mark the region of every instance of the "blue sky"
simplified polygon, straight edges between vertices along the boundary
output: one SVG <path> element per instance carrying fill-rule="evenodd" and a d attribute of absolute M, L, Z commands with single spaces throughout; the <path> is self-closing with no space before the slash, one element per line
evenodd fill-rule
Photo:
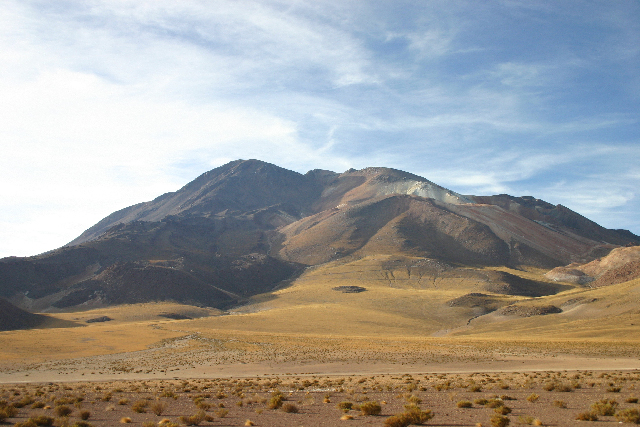
<path fill-rule="evenodd" d="M 341 172 L 352 167 L 387 166 L 415 173 L 460 193 L 530 195 L 568 207 L 609 228 L 626 228 L 640 235 L 640 4 L 636 1 L 363 1 L 168 1 L 164 0 L 54 1 L 6 0 L 0 3 L 0 130 L 0 256 L 36 254 L 63 245 L 112 211 L 176 190 L 205 171 L 235 159 L 258 158 L 298 172 L 319 168 Z"/>

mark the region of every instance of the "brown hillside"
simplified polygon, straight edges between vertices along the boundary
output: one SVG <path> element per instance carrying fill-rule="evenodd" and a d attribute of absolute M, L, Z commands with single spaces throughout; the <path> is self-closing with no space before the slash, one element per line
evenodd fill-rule
<path fill-rule="evenodd" d="M 15 306 L 3 298 L 0 298 L 0 331 L 53 327 L 66 327 L 79 326 L 73 322 L 53 318 L 43 315 L 30 313 Z"/>
<path fill-rule="evenodd" d="M 220 308 L 244 304 L 250 297 L 290 286 L 303 272 L 303 268 L 333 262 L 351 265 L 361 259 L 394 259 L 393 271 L 419 272 L 427 282 L 437 283 L 441 273 L 414 268 L 418 265 L 445 265 L 457 271 L 504 267 L 524 271 L 534 266 L 547 269 L 575 262 L 584 263 L 607 254 L 617 244 L 637 242 L 637 236 L 617 230 L 607 230 L 562 206 L 554 206 L 534 198 L 505 196 L 478 197 L 461 195 L 413 174 L 388 168 L 368 168 L 340 173 L 318 170 L 302 174 L 256 160 L 238 160 L 211 170 L 178 190 L 110 214 L 67 246 L 35 257 L 0 259 L 0 294 L 33 311 L 86 309 L 117 304 L 165 301 Z M 560 289 L 537 280 L 525 285 L 506 275 L 489 282 L 481 280 L 464 292 L 489 292 L 504 297 L 547 295 Z M 633 272 L 619 270 L 608 274 L 632 278 Z M 446 280 L 447 286 L 457 286 L 457 279 Z"/>
<path fill-rule="evenodd" d="M 582 265 L 578 264 L 574 264 L 564 267 L 559 267 L 552 270 L 545 275 L 549 279 L 589 285 L 594 287 L 611 285 L 626 282 L 640 277 L 640 246 L 627 247 L 614 249 L 606 256 Z"/>

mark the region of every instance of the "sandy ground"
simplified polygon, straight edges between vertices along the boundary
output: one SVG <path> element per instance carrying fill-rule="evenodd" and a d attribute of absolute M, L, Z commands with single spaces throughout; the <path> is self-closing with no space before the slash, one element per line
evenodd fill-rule
<path fill-rule="evenodd" d="M 149 346 L 144 350 L 78 357 L 53 357 L 15 358 L 0 360 L 0 383 L 78 381 L 130 380 L 188 378 L 256 377 L 262 375 L 375 375 L 379 374 L 505 372 L 599 370 L 629 370 L 640 369 L 640 348 L 634 343 L 542 342 L 502 342 L 435 339 L 391 339 L 306 337 L 234 334 L 212 338 L 203 333 L 192 333 L 164 340 Z"/>
<path fill-rule="evenodd" d="M 199 425 L 231 426 L 253 425 L 269 427 L 282 426 L 383 426 L 389 417 L 404 412 L 407 405 L 415 405 L 425 412 L 430 411 L 435 417 L 426 424 L 440 426 L 490 426 L 497 410 L 504 412 L 512 425 L 539 425 L 560 426 L 575 425 L 578 414 L 599 411 L 593 405 L 604 400 L 611 406 L 609 415 L 598 414 L 597 426 L 619 425 L 614 413 L 638 408 L 637 401 L 640 371 L 576 371 L 572 372 L 467 373 L 449 374 L 426 373 L 379 375 L 292 375 L 237 378 L 161 380 L 5 384 L 0 386 L 0 400 L 18 407 L 17 413 L 6 420 L 9 424 L 23 422 L 39 416 L 51 417 L 57 426 L 70 425 L 79 422 L 83 412 L 88 424 L 94 426 L 111 426 L 123 422 L 150 427 L 156 425 L 164 419 L 173 425 L 190 425 L 186 418 L 201 412 Z M 364 415 L 359 406 L 366 406 L 364 402 L 373 402 L 381 407 L 379 415 Z M 271 399 L 278 391 L 283 395 L 285 407 L 270 409 Z M 66 406 L 72 413 L 65 418 L 59 416 L 61 406 Z M 343 402 L 351 403 L 351 410 L 343 410 L 337 406 Z"/>

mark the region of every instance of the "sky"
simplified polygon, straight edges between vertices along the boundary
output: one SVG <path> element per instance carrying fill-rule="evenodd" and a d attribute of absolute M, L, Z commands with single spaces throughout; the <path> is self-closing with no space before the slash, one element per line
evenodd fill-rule
<path fill-rule="evenodd" d="M 385 166 L 414 173 L 462 194 L 530 196 L 563 205 L 608 228 L 624 228 L 640 235 L 640 2 L 635 0 L 483 1 L 431 0 L 409 1 L 146 0 L 70 1 L 2 0 L 0 8 L 0 256 L 30 256 L 63 246 L 111 212 L 176 190 L 204 172 L 236 159 L 259 159 L 302 173 L 315 168 L 342 172 L 350 168 Z"/>

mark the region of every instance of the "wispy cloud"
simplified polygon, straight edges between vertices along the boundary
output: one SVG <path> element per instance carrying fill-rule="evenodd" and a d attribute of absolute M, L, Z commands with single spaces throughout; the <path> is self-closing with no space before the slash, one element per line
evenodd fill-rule
<path fill-rule="evenodd" d="M 260 158 L 300 172 L 315 168 L 341 170 L 374 165 L 392 166 L 419 174 L 460 192 L 529 194 L 548 197 L 600 219 L 611 213 L 608 204 L 625 213 L 639 207 L 636 159 L 640 127 L 637 118 L 639 100 L 639 8 L 631 4 L 591 3 L 578 13 L 573 6 L 514 1 L 492 2 L 380 2 L 198 1 L 78 1 L 10 0 L 0 3 L 0 139 L 3 144 L 0 172 L 0 184 L 0 255 L 37 253 L 66 243 L 109 212 L 177 188 L 208 169 L 237 158 Z M 640 226 L 619 212 L 616 223 L 640 233 Z"/>

